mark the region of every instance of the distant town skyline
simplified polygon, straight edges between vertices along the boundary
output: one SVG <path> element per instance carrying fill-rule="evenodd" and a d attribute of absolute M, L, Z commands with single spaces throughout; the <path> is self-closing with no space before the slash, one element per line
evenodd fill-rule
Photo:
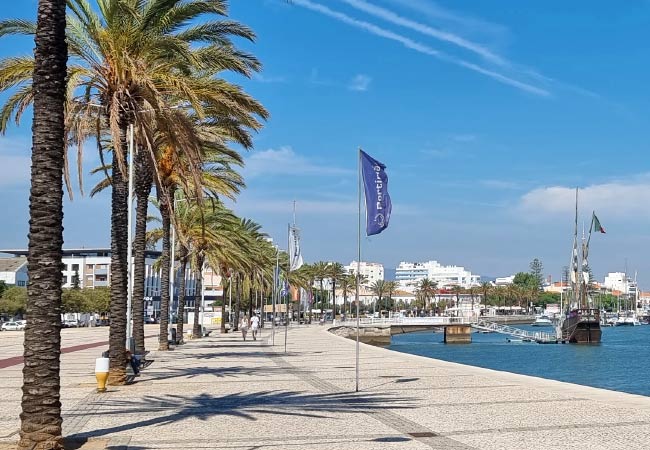
<path fill-rule="evenodd" d="M 242 43 L 264 62 L 264 72 L 250 81 L 230 75 L 268 108 L 272 117 L 255 140 L 255 150 L 245 155 L 247 188 L 233 207 L 237 213 L 254 219 L 282 246 L 286 246 L 286 226 L 291 220 L 292 203 L 295 199 L 305 261 L 336 260 L 346 263 L 356 258 L 356 151 L 359 146 L 388 166 L 389 187 L 394 207 L 390 227 L 380 235 L 363 241 L 363 259 L 394 267 L 402 260 L 421 261 L 432 260 L 464 266 L 477 274 L 497 277 L 527 270 L 531 259 L 542 259 L 545 273 L 557 280 L 570 258 L 573 227 L 573 188 L 580 186 L 580 230 L 595 209 L 608 234 L 593 237 L 589 263 L 600 281 L 607 272 L 637 271 L 640 286 L 650 286 L 650 262 L 644 253 L 650 246 L 650 172 L 647 143 L 650 65 L 638 46 L 649 39 L 650 3 L 631 1 L 622 6 L 605 0 L 566 2 L 559 0 L 527 4 L 506 0 L 497 8 L 488 3 L 417 0 L 258 1 L 231 2 L 232 18 L 251 26 L 259 36 L 254 44 Z M 0 204 L 5 206 L 0 247 L 26 247 L 31 122 L 26 120 L 0 138 Z M 92 199 L 76 190 L 74 202 L 65 199 L 65 247 L 109 244 L 109 192 Z M 0 56 L 30 54 L 34 44 L 29 38 L 11 38 L 0 49 Z M 83 162 L 86 193 L 101 178 L 88 173 L 100 163 L 89 145 Z M 33 4 L 15 2 L 2 6 L 6 17 L 35 18 Z"/>

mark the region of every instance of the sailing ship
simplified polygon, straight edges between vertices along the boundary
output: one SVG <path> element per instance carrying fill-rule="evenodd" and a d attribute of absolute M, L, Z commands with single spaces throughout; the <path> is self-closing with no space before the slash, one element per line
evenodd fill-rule
<path fill-rule="evenodd" d="M 597 343 L 601 342 L 600 311 L 596 308 L 589 307 L 591 302 L 588 293 L 589 278 L 588 259 L 589 245 L 592 231 L 596 226 L 598 231 L 604 232 L 594 213 L 589 232 L 589 239 L 585 240 L 583 231 L 581 250 L 579 253 L 577 232 L 578 216 L 578 191 L 576 187 L 576 199 L 575 218 L 574 237 L 571 266 L 571 297 L 567 303 L 567 308 L 558 327 L 558 335 L 563 342 L 576 343 Z"/>

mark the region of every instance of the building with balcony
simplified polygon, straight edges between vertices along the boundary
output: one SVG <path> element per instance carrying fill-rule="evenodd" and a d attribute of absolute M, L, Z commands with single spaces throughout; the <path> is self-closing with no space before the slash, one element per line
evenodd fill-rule
<path fill-rule="evenodd" d="M 62 287 L 71 288 L 76 285 L 82 289 L 90 289 L 98 287 L 110 287 L 111 252 L 110 248 L 83 248 L 79 249 L 64 249 L 62 261 Z M 158 250 L 146 250 L 145 255 L 145 314 L 149 316 L 158 317 L 160 313 L 161 287 L 161 273 L 153 266 L 162 253 Z M 0 279 L 9 285 L 26 286 L 28 278 L 26 256 L 28 252 L 25 248 L 0 250 L 0 254 L 14 255 L 8 258 L 0 258 Z M 222 296 L 221 277 L 210 268 L 206 266 L 203 272 L 204 283 L 203 288 L 206 305 Z M 185 282 L 186 311 L 194 308 L 194 301 L 196 292 L 196 278 L 195 274 L 188 265 L 185 275 Z M 174 295 L 172 301 L 172 310 L 178 310 L 178 290 L 180 275 L 180 265 L 176 261 L 176 267 L 174 285 Z"/>
<path fill-rule="evenodd" d="M 414 263 L 408 262 L 400 262 L 396 269 L 395 277 L 402 288 L 412 291 L 417 283 L 422 279 L 427 278 L 437 283 L 439 287 L 454 286 L 459 286 L 466 288 L 480 285 L 480 276 L 473 274 L 461 266 L 443 266 L 438 261 L 430 260 L 432 261 Z"/>
<path fill-rule="evenodd" d="M 378 263 L 361 261 L 360 264 L 356 261 L 352 261 L 349 265 L 343 267 L 349 274 L 356 274 L 358 266 L 359 265 L 359 270 L 362 276 L 365 276 L 367 279 L 367 284 L 370 285 L 374 283 L 375 281 L 384 280 L 384 268 L 382 264 Z"/>

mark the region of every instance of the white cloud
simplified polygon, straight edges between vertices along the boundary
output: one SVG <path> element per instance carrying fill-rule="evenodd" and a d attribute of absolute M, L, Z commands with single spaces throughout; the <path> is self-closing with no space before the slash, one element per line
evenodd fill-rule
<path fill-rule="evenodd" d="M 641 175 L 636 181 L 628 183 L 622 182 L 614 182 L 592 185 L 585 188 L 579 189 L 579 209 L 583 215 L 588 215 L 593 209 L 606 224 L 608 218 L 614 220 L 629 217 L 649 217 L 650 191 L 650 178 Z M 560 186 L 553 186 L 544 188 L 537 188 L 523 195 L 520 200 L 518 207 L 520 212 L 529 216 L 538 217 L 561 215 L 571 217 L 575 210 L 575 188 Z"/>
<path fill-rule="evenodd" d="M 303 156 L 298 154 L 289 146 L 285 146 L 278 149 L 270 149 L 263 151 L 253 153 L 250 157 L 246 158 L 244 171 L 246 175 L 252 177 L 268 175 L 291 175 L 295 176 L 316 175 L 326 176 L 327 175 L 350 175 L 356 172 L 353 170 L 320 164 L 318 162 L 309 160 Z"/>
<path fill-rule="evenodd" d="M 355 91 L 366 91 L 368 88 L 372 80 L 372 78 L 366 75 L 362 74 L 358 74 L 351 80 L 348 86 L 349 89 Z"/>
<path fill-rule="evenodd" d="M 369 33 L 400 43 L 405 47 L 418 52 L 467 69 L 484 75 L 502 83 L 532 94 L 544 97 L 548 97 L 551 95 L 549 91 L 525 82 L 520 81 L 497 72 L 490 70 L 478 65 L 446 54 L 438 50 L 399 34 L 365 21 L 358 20 L 340 12 L 331 9 L 321 4 L 307 0 L 293 0 L 293 3 L 321 14 L 325 15 L 338 21 L 363 30 Z"/>

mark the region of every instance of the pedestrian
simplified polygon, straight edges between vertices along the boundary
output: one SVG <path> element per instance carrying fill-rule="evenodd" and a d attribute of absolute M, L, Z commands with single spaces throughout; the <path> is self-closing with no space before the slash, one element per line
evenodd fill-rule
<path fill-rule="evenodd" d="M 240 323 L 240 329 L 242 333 L 243 339 L 245 342 L 248 329 L 249 323 L 247 315 L 244 315 Z"/>
<path fill-rule="evenodd" d="M 259 322 L 260 322 L 258 315 L 254 315 L 251 319 L 251 330 L 253 339 L 256 340 L 256 337 L 259 326 Z"/>

